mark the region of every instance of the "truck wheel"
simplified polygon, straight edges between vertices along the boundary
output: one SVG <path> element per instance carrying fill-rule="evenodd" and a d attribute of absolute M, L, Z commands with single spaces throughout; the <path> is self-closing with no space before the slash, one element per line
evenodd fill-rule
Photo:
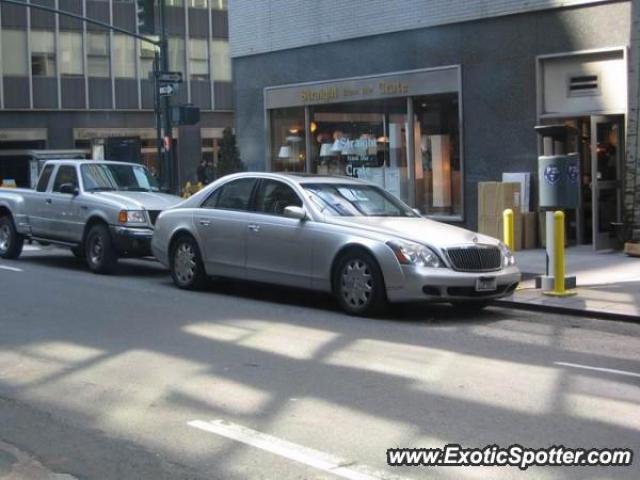
<path fill-rule="evenodd" d="M 186 289 L 193 290 L 202 288 L 206 281 L 206 276 L 199 248 L 195 240 L 190 236 L 186 235 L 181 237 L 176 241 L 171 250 L 170 265 L 171 274 L 175 285 L 182 289 Z"/>
<path fill-rule="evenodd" d="M 98 224 L 91 228 L 87 236 L 85 244 L 85 249 L 86 260 L 89 267 L 94 273 L 105 274 L 112 273 L 116 266 L 118 257 L 112 244 L 110 233 L 106 225 Z"/>
<path fill-rule="evenodd" d="M 0 257 L 7 259 L 15 259 L 19 257 L 23 249 L 24 237 L 17 232 L 13 221 L 10 216 L 0 217 Z"/>
<path fill-rule="evenodd" d="M 365 252 L 356 251 L 348 253 L 338 260 L 333 276 L 334 295 L 343 310 L 349 314 L 357 316 L 376 316 L 383 312 L 387 304 L 386 294 L 383 275 L 377 262 L 371 255 Z"/>

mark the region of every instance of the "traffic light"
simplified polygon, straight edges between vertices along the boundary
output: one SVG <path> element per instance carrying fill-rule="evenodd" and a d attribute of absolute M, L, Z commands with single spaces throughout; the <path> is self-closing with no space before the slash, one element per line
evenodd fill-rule
<path fill-rule="evenodd" d="M 142 34 L 151 35 L 155 34 L 155 0 L 136 0 L 136 11 L 138 32 Z"/>

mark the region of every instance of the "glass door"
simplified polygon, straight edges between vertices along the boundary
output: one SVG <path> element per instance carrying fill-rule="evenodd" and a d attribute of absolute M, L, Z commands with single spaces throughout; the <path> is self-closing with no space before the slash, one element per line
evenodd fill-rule
<path fill-rule="evenodd" d="M 620 221 L 621 215 L 621 172 L 624 149 L 623 138 L 623 116 L 591 116 L 591 173 L 593 244 L 595 250 L 613 248 L 615 241 L 615 233 L 612 223 Z"/>

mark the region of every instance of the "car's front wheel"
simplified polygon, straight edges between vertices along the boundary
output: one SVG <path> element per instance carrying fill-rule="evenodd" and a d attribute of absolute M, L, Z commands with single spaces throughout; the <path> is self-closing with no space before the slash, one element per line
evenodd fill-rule
<path fill-rule="evenodd" d="M 84 249 L 87 263 L 91 271 L 95 273 L 105 274 L 112 273 L 116 268 L 118 257 L 117 253 L 114 248 L 109 230 L 107 226 L 102 224 L 97 224 L 92 227 L 87 236 Z"/>
<path fill-rule="evenodd" d="M 24 237 L 17 232 L 13 221 L 10 216 L 2 216 L 0 219 L 0 257 L 7 259 L 15 259 L 19 257 L 23 249 Z"/>
<path fill-rule="evenodd" d="M 354 251 L 346 254 L 340 258 L 336 264 L 333 281 L 334 294 L 338 302 L 344 311 L 352 315 L 365 316 L 380 314 L 385 308 L 387 301 L 383 275 L 377 261 L 368 253 L 361 251 Z"/>
<path fill-rule="evenodd" d="M 203 287 L 206 281 L 206 275 L 199 249 L 197 243 L 193 237 L 186 235 L 176 240 L 171 251 L 171 275 L 176 286 L 183 289 L 198 289 Z"/>

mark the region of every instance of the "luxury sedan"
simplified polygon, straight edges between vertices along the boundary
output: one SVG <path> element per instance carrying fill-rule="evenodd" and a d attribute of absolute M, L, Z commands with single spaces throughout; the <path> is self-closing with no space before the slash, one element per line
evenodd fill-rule
<path fill-rule="evenodd" d="M 449 302 L 473 308 L 482 308 L 489 300 L 511 294 L 521 279 L 513 255 L 502 242 L 461 228 L 427 219 L 395 197 L 377 186 L 357 179 L 299 174 L 241 173 L 223 177 L 180 204 L 162 212 L 157 220 L 151 248 L 158 260 L 170 269 L 174 282 L 179 288 L 192 289 L 201 287 L 208 276 L 227 277 L 312 289 L 332 293 L 345 311 L 355 315 L 370 315 L 380 312 L 388 302 L 420 301 Z"/>

